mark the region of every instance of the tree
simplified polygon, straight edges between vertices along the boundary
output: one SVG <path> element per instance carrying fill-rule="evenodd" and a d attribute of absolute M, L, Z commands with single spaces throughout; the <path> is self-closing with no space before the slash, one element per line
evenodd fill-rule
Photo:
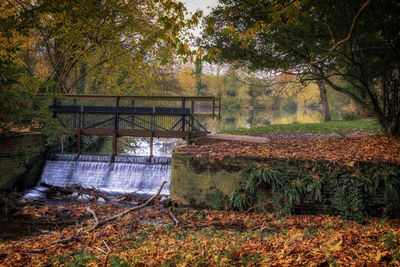
<path fill-rule="evenodd" d="M 46 116 L 44 111 L 49 109 L 45 105 L 38 106 L 39 99 L 34 96 L 38 93 L 70 94 L 75 93 L 141 94 L 157 87 L 157 74 L 162 65 L 168 62 L 177 55 L 187 57 L 192 54 L 183 35 L 185 30 L 198 23 L 199 12 L 190 19 L 185 19 L 185 8 L 182 3 L 171 0 L 133 0 L 129 1 L 109 0 L 69 0 L 63 1 L 41 0 L 36 1 L 24 0 L 0 1 L 0 123 L 2 128 L 9 128 L 17 124 L 31 124 L 34 120 L 32 109 L 39 109 L 38 119 L 42 121 Z"/>
<path fill-rule="evenodd" d="M 396 0 L 369 0 L 363 3 L 355 0 L 345 1 L 336 1 L 332 0 L 322 1 L 313 0 L 307 1 L 255 1 L 223 0 L 222 5 L 216 8 L 206 19 L 205 38 L 199 43 L 209 52 L 208 59 L 248 66 L 253 69 L 272 70 L 291 73 L 297 75 L 303 80 L 312 80 L 319 83 L 323 82 L 338 91 L 347 94 L 358 104 L 374 113 L 388 135 L 400 135 L 399 62 L 400 36 L 399 31 L 400 19 L 398 15 L 400 7 Z"/>
<path fill-rule="evenodd" d="M 17 22 L 13 28 L 27 35 L 34 36 L 36 40 L 35 56 L 45 62 L 48 70 L 45 74 L 45 79 L 53 82 L 52 92 L 67 94 L 76 91 L 83 91 L 83 82 L 87 76 L 107 63 L 111 66 L 119 65 L 144 66 L 154 67 L 166 61 L 174 54 L 191 53 L 181 35 L 182 31 L 197 23 L 197 15 L 186 21 L 184 17 L 185 8 L 182 3 L 166 0 L 157 1 L 153 0 L 138 0 L 128 1 L 108 0 L 104 1 L 92 0 L 75 0 L 61 1 L 43 0 L 39 1 L 17 0 L 6 0 L 17 12 L 15 16 L 8 18 Z M 144 68 L 143 74 L 150 68 Z M 108 73 L 104 69 L 101 74 Z M 136 72 L 141 72 L 139 67 Z"/>
<path fill-rule="evenodd" d="M 193 72 L 196 82 L 195 86 L 196 90 L 196 95 L 199 96 L 201 95 L 201 91 L 207 87 L 206 85 L 202 83 L 203 65 L 202 67 L 203 62 L 199 59 L 197 59 L 196 58 L 194 66 L 195 65 Z"/>
<path fill-rule="evenodd" d="M 32 76 L 33 63 L 30 59 L 29 55 L 29 51 L 25 50 L 23 54 L 21 52 L 26 44 L 31 45 L 33 42 L 29 36 L 20 35 L 18 31 L 12 30 L 15 23 L 15 18 L 16 10 L 6 2 L 1 2 L 0 5 L 0 132 L 8 132 L 12 127 L 17 126 L 32 125 L 35 121 L 37 117 L 41 112 L 39 100 L 33 98 L 33 94 L 36 93 L 39 87 L 43 87 L 46 85 L 40 80 Z"/>

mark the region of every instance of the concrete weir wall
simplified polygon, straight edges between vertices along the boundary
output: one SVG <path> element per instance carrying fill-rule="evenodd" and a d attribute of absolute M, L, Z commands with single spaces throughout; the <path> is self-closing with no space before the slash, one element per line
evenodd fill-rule
<path fill-rule="evenodd" d="M 37 181 L 45 161 L 45 152 L 46 138 L 40 133 L 24 133 L 11 136 L 0 136 L 0 190 L 10 190 L 14 188 L 26 188 L 35 185 Z"/>
<path fill-rule="evenodd" d="M 238 189 L 245 179 L 240 174 L 240 170 L 246 167 L 247 162 L 240 158 L 221 161 L 221 166 L 209 164 L 208 159 L 192 157 L 184 153 L 174 152 L 172 156 L 171 165 L 171 181 L 170 192 L 171 198 L 179 204 L 188 205 L 196 207 L 212 207 L 212 197 L 227 197 L 233 190 Z"/>
<path fill-rule="evenodd" d="M 350 170 L 356 174 L 372 177 L 377 173 L 386 173 L 390 170 L 394 170 L 400 175 L 400 165 L 391 163 L 358 162 L 355 166 L 342 166 L 336 163 L 327 161 L 298 160 L 292 159 L 276 159 L 244 157 L 238 156 L 225 158 L 221 160 L 215 159 L 199 158 L 195 156 L 180 152 L 174 152 L 172 157 L 171 170 L 171 184 L 170 189 L 171 199 L 179 204 L 202 208 L 210 208 L 223 207 L 228 204 L 228 196 L 233 190 L 244 188 L 247 177 L 241 171 L 247 167 L 257 164 L 266 165 L 282 174 L 290 177 L 294 180 L 300 180 L 307 175 L 317 174 L 322 179 L 322 186 L 321 190 L 323 201 L 318 203 L 313 199 L 302 199 L 301 204 L 295 207 L 296 213 L 302 213 L 313 214 L 317 213 L 328 214 L 339 214 L 337 207 L 338 197 L 338 187 L 345 177 L 340 175 L 333 177 L 334 173 L 344 169 Z M 373 216 L 380 216 L 386 208 L 382 188 L 378 188 L 377 193 L 368 200 L 368 213 Z M 279 192 L 272 193 L 268 187 L 259 188 L 258 201 L 264 202 L 275 197 Z"/>

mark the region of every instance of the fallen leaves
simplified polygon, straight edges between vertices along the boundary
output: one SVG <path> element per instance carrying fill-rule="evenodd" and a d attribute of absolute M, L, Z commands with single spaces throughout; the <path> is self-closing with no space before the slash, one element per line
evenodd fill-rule
<path fill-rule="evenodd" d="M 208 158 L 212 163 L 217 159 L 221 160 L 227 157 L 244 156 L 266 158 L 276 158 L 310 160 L 323 160 L 335 162 L 341 165 L 353 166 L 357 162 L 381 162 L 400 163 L 400 138 L 393 138 L 374 136 L 363 136 L 361 137 L 329 138 L 307 139 L 277 140 L 262 144 L 229 141 L 199 146 L 178 147 L 175 151 L 187 153 L 197 158 Z"/>
<path fill-rule="evenodd" d="M 271 213 L 242 213 L 227 211 L 185 209 L 175 209 L 173 213 L 179 221 L 179 226 L 175 226 L 173 219 L 160 206 L 153 206 L 141 211 L 135 211 L 82 237 L 65 244 L 54 244 L 61 238 L 66 238 L 93 225 L 93 220 L 77 221 L 77 225 L 72 225 L 51 232 L 45 235 L 41 232 L 33 232 L 28 236 L 23 235 L 13 240 L 4 240 L 0 244 L 0 266 L 40 266 L 48 264 L 55 266 L 64 266 L 71 263 L 96 266 L 103 265 L 106 260 L 106 254 L 97 248 L 104 248 L 104 241 L 110 247 L 109 262 L 125 263 L 131 265 L 171 265 L 182 266 L 205 265 L 209 266 L 222 265 L 322 265 L 335 263 L 339 265 L 372 265 L 388 263 L 398 266 L 400 255 L 400 220 L 368 219 L 364 226 L 355 222 L 343 220 L 338 217 L 324 215 L 312 216 L 299 215 L 281 218 Z M 46 213 L 40 212 L 41 207 L 28 207 L 25 212 L 47 216 L 65 209 L 72 209 L 84 215 L 87 204 L 70 204 L 59 206 L 47 206 Z M 123 208 L 111 205 L 98 205 L 92 202 L 89 207 L 97 213 L 100 220 L 112 214 L 119 213 Z M 15 217 L 10 216 L 10 223 Z"/>

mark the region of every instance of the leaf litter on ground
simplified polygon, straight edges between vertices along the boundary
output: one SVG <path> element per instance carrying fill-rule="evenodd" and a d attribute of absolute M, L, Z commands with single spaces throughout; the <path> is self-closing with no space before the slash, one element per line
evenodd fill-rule
<path fill-rule="evenodd" d="M 193 145 L 176 148 L 177 152 L 187 153 L 197 158 L 222 159 L 229 157 L 234 157 L 238 156 L 245 157 L 274 158 L 290 159 L 309 160 L 322 160 L 335 162 L 339 164 L 346 165 L 361 161 L 372 162 L 379 162 L 400 163 L 400 138 L 376 136 L 362 136 L 360 137 L 328 138 L 318 138 L 306 139 L 302 138 L 278 139 L 272 139 L 268 142 L 261 144 L 257 143 L 237 142 L 235 141 L 221 142 L 199 146 Z"/>
<path fill-rule="evenodd" d="M 0 245 L 0 266 L 66 266 L 70 264 L 89 266 L 103 265 L 107 256 L 101 251 L 106 251 L 104 243 L 110 248 L 110 261 L 124 263 L 128 266 L 163 265 L 188 266 L 198 265 L 202 266 L 239 265 L 313 265 L 318 266 L 330 264 L 345 265 L 360 265 L 375 266 L 387 264 L 400 265 L 400 220 L 369 218 L 364 225 L 327 215 L 295 215 L 288 217 L 280 217 L 273 213 L 242 213 L 230 211 L 199 210 L 190 208 L 175 208 L 173 212 L 180 223 L 176 226 L 163 207 L 157 204 L 142 210 L 132 212 L 111 223 L 102 226 L 76 240 L 63 244 L 56 244 L 56 240 L 69 237 L 92 226 L 94 221 L 89 217 L 81 220 L 88 206 L 97 213 L 99 219 L 121 212 L 123 208 L 111 204 L 101 205 L 94 203 L 75 203 L 48 207 L 43 211 L 43 207 L 27 206 L 22 213 L 46 220 L 50 214 L 56 215 L 63 210 L 73 210 L 69 217 L 77 223 L 49 231 L 45 235 L 42 230 L 10 239 L 3 239 Z M 9 215 L 10 224 L 19 213 Z"/>

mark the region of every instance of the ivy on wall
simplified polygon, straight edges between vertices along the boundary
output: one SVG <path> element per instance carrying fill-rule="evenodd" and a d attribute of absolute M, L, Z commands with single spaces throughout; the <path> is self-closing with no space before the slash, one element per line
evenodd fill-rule
<path fill-rule="evenodd" d="M 370 175 L 362 175 L 357 168 L 353 168 L 341 167 L 331 172 L 327 171 L 322 175 L 307 173 L 301 175 L 302 165 L 298 177 L 294 177 L 260 164 L 256 164 L 243 170 L 241 174 L 247 177 L 246 182 L 242 188 L 233 191 L 229 196 L 229 207 L 234 210 L 243 211 L 254 207 L 260 205 L 259 198 L 262 193 L 261 188 L 267 187 L 273 195 L 268 201 L 269 207 L 284 214 L 292 214 L 296 206 L 301 204 L 305 199 L 310 200 L 317 204 L 323 203 L 327 197 L 323 191 L 324 184 L 329 184 L 333 185 L 333 197 L 331 200 L 334 209 L 345 218 L 363 222 L 363 217 L 367 215 L 377 215 L 394 216 L 400 208 L 400 174 L 393 168 L 389 170 L 381 169 L 376 171 Z M 376 203 L 377 198 L 380 202 L 381 210 L 377 210 Z"/>
<path fill-rule="evenodd" d="M 379 171 L 370 176 L 361 175 L 353 170 L 343 168 L 331 173 L 328 177 L 334 181 L 336 190 L 335 193 L 334 203 L 336 208 L 344 218 L 362 222 L 364 221 L 363 217 L 367 215 L 376 215 L 395 216 L 397 211 L 400 207 L 399 199 L 400 189 L 400 174 L 393 169 L 385 171 Z M 379 207 L 373 205 L 373 199 L 380 199 L 383 205 L 382 210 L 375 210 Z"/>
<path fill-rule="evenodd" d="M 270 203 L 281 211 L 287 214 L 291 214 L 295 205 L 300 204 L 301 200 L 304 195 L 308 195 L 317 201 L 322 201 L 322 193 L 321 195 L 322 182 L 317 176 L 317 178 L 311 175 L 307 175 L 301 179 L 293 179 L 293 177 L 285 175 L 284 173 L 271 169 L 268 167 L 261 167 L 258 165 L 254 165 L 243 170 L 242 174 L 248 175 L 244 188 L 238 190 L 234 190 L 229 196 L 229 208 L 242 211 L 252 207 L 257 204 L 258 196 L 258 190 L 262 184 L 268 185 L 272 193 L 278 193 L 276 198 Z"/>

